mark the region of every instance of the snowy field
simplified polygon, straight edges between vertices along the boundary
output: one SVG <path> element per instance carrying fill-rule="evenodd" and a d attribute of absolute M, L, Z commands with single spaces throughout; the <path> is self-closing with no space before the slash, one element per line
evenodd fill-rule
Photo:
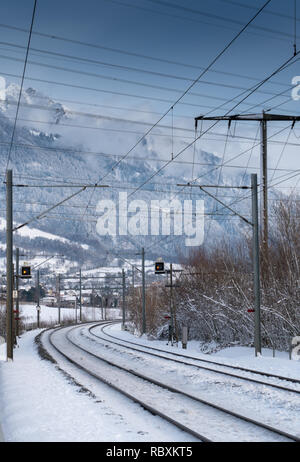
<path fill-rule="evenodd" d="M 193 437 L 187 435 L 161 419 L 146 412 L 139 405 L 132 402 L 109 387 L 97 381 L 72 365 L 68 365 L 67 372 L 76 379 L 76 384 L 53 364 L 39 357 L 34 339 L 40 331 L 36 330 L 23 334 L 14 353 L 14 362 L 5 362 L 5 344 L 0 345 L 0 419 L 5 441 L 82 441 L 127 442 L 157 441 L 165 442 L 194 441 Z M 106 332 L 123 339 L 199 358 L 203 358 L 222 363 L 238 365 L 300 379 L 300 361 L 288 360 L 288 354 L 276 353 L 276 357 L 272 358 L 272 351 L 264 349 L 261 357 L 255 357 L 253 349 L 245 347 L 233 347 L 209 355 L 199 352 L 199 342 L 189 341 L 187 350 L 174 346 L 166 345 L 165 341 L 147 340 L 146 336 L 138 337 L 121 329 L 119 323 L 106 328 Z M 212 394 L 215 386 L 218 390 L 219 399 L 224 399 L 229 390 L 232 402 L 226 401 L 228 406 L 233 405 L 236 398 L 249 399 L 248 408 L 252 400 L 262 413 L 266 403 L 273 401 L 276 408 L 273 418 L 280 417 L 280 427 L 286 421 L 291 427 L 297 420 L 298 398 L 287 398 L 288 406 L 281 409 L 280 392 L 269 392 L 263 389 L 258 393 L 254 385 L 245 384 L 239 389 L 232 389 L 231 379 L 226 379 L 227 383 L 215 385 L 215 377 L 203 379 L 205 373 L 191 372 L 192 381 L 190 386 L 201 391 L 201 387 L 207 387 L 206 393 Z M 135 358 L 133 365 L 145 371 L 160 375 L 162 370 L 159 366 L 159 360 L 142 358 L 141 365 Z M 55 319 L 57 309 L 42 306 L 45 321 Z M 171 365 L 166 368 L 165 376 L 175 377 L 181 366 Z M 30 305 L 23 308 L 29 321 L 36 316 L 35 307 Z M 130 355 L 124 351 L 107 353 L 119 355 L 120 362 L 130 361 Z M 85 391 L 81 385 L 85 386 L 92 394 Z M 66 315 L 73 310 L 64 309 Z M 244 411 L 248 414 L 249 410 L 246 405 Z M 150 367 L 144 368 L 147 360 Z"/>
<path fill-rule="evenodd" d="M 91 396 L 83 391 L 81 386 L 72 384 L 52 363 L 40 359 L 34 340 L 39 331 L 35 330 L 23 335 L 15 352 L 15 358 L 13 362 L 8 363 L 0 361 L 0 381 L 1 385 L 0 400 L 0 421 L 3 430 L 5 441 L 16 441 L 20 442 L 37 441 L 43 442 L 48 441 L 120 442 L 129 441 L 139 442 L 144 441 L 195 441 L 194 437 L 189 437 L 161 419 L 146 412 L 138 405 L 132 402 L 107 386 L 89 377 L 88 382 L 89 389 L 98 397 Z M 86 373 L 76 373 L 76 378 L 82 383 L 87 383 Z M 0 348 L 3 360 L 5 354 L 5 343 Z"/>
<path fill-rule="evenodd" d="M 108 320 L 120 318 L 122 315 L 121 310 L 114 308 L 95 308 L 88 306 L 82 306 L 82 314 L 87 321 L 96 321 L 104 319 L 106 309 L 106 317 Z M 27 324 L 35 323 L 37 319 L 37 312 L 35 304 L 22 304 L 20 307 L 20 315 L 24 323 Z M 40 317 L 40 322 L 46 322 L 52 325 L 58 323 L 58 308 L 46 306 L 41 304 Z M 76 312 L 75 308 L 67 308 L 61 307 L 61 321 L 75 321 L 76 317 Z M 77 319 L 79 319 L 79 306 L 77 309 Z"/>

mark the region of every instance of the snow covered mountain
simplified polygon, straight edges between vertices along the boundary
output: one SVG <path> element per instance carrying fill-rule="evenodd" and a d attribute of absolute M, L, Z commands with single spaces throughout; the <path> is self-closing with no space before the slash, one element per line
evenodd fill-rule
<path fill-rule="evenodd" d="M 41 185 L 46 187 L 22 188 L 14 188 L 14 215 L 16 222 L 21 223 L 29 219 L 78 190 L 67 185 L 96 184 L 102 176 L 109 188 L 101 189 L 89 188 L 68 202 L 50 212 L 41 220 L 33 222 L 30 226 L 60 237 L 56 241 L 42 236 L 15 236 L 16 245 L 27 240 L 26 245 L 34 249 L 55 250 L 64 253 L 72 260 L 92 266 L 109 261 L 115 253 L 129 257 L 133 255 L 143 247 L 150 247 L 147 257 L 152 258 L 159 256 L 166 258 L 175 258 L 189 250 L 185 246 L 185 236 L 133 236 L 129 234 L 125 236 L 101 236 L 96 231 L 97 215 L 96 207 L 99 200 L 108 199 L 118 202 L 119 192 L 127 191 L 130 200 L 137 199 L 147 201 L 174 198 L 178 183 L 187 183 L 192 179 L 180 165 L 174 170 L 165 169 L 158 173 L 151 182 L 130 198 L 130 193 L 154 175 L 162 164 L 159 160 L 159 154 L 153 146 L 151 135 L 137 147 L 133 154 L 114 168 L 116 162 L 120 157 L 106 150 L 111 142 L 119 143 L 121 149 L 124 138 L 118 138 L 118 134 L 110 134 L 109 144 L 101 131 L 107 122 L 89 115 L 85 116 L 29 87 L 22 96 L 16 131 L 11 156 L 11 165 L 13 169 L 14 183 Z M 4 175 L 19 91 L 19 86 L 12 84 L 6 88 L 6 98 L 0 102 L 0 152 L 1 174 Z M 211 244 L 221 236 L 234 234 L 240 225 L 237 220 L 225 221 L 221 217 L 205 220 L 205 243 Z M 220 162 L 220 157 L 200 150 L 197 157 L 197 163 L 215 166 Z M 87 118 L 91 127 L 101 130 L 89 136 L 92 130 L 86 130 L 85 140 L 77 134 L 74 126 L 86 123 Z M 175 195 L 180 201 L 201 198 L 201 196 L 191 196 L 197 189 L 187 189 Z M 219 170 L 214 170 L 205 177 L 205 183 L 214 184 L 219 181 Z M 205 197 L 205 210 L 213 210 L 215 204 L 212 199 Z M 235 183 L 242 179 L 238 174 L 233 179 L 232 175 L 226 179 L 221 176 L 220 180 Z M 209 167 L 200 165 L 196 173 L 206 172 Z M 1 184 L 1 196 L 5 198 L 5 186 Z M 1 241 L 5 238 L 4 231 L 0 230 Z M 230 196 L 237 195 L 236 190 L 230 190 Z M 51 187 L 62 183 L 65 188 Z M 1 207 L 1 217 L 5 216 L 4 207 Z M 94 146 L 98 146 L 97 153 Z"/>

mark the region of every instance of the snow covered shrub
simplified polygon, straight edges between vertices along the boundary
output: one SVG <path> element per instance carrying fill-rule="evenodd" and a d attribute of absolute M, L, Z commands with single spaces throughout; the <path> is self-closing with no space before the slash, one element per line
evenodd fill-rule
<path fill-rule="evenodd" d="M 147 334 L 156 338 L 162 323 L 165 321 L 164 314 L 169 313 L 167 306 L 168 298 L 165 288 L 159 284 L 154 284 L 148 287 L 147 287 L 145 300 L 146 308 L 146 322 Z M 142 287 L 136 287 L 130 294 L 127 301 L 128 313 L 129 318 L 134 324 L 137 330 L 141 335 L 142 331 Z"/>
<path fill-rule="evenodd" d="M 251 230 L 247 236 L 242 234 L 231 242 L 222 241 L 212 250 L 203 246 L 193 250 L 190 256 L 182 261 L 183 271 L 177 282 L 179 287 L 173 290 L 177 331 L 180 339 L 182 325 L 188 326 L 190 337 L 205 343 L 215 342 L 219 345 L 225 346 L 238 343 L 244 345 L 252 344 L 254 339 L 254 313 L 248 311 L 254 308 L 252 249 Z M 261 249 L 261 328 L 263 345 L 284 350 L 289 350 L 291 338 L 300 334 L 300 198 L 292 197 L 276 201 L 270 212 L 269 233 L 269 250 L 266 256 Z M 164 287 L 165 282 L 147 287 L 146 296 L 147 333 L 156 336 L 163 332 L 166 321 L 163 316 L 170 313 L 170 290 Z M 132 322 L 142 331 L 142 316 L 141 311 L 142 301 L 140 286 L 131 294 L 128 305 Z"/>

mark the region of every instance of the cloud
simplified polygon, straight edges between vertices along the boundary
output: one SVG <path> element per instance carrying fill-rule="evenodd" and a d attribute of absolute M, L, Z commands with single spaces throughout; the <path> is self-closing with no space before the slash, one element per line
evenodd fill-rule
<path fill-rule="evenodd" d="M 4 77 L 0 76 L 0 99 L 3 99 L 4 100 L 6 96 L 6 81 Z"/>

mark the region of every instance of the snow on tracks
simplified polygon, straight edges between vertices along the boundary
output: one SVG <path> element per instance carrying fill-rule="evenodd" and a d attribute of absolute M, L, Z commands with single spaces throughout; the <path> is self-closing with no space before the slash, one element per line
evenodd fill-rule
<path fill-rule="evenodd" d="M 177 388 L 168 385 L 143 374 L 138 373 L 131 368 L 127 368 L 105 358 L 105 354 L 100 355 L 92 352 L 94 348 L 84 348 L 75 336 L 87 327 L 81 327 L 56 330 L 51 335 L 51 340 L 54 346 L 69 360 L 89 373 L 108 384 L 155 413 L 160 415 L 194 435 L 203 440 L 226 441 L 276 441 L 297 440 L 297 437 L 272 427 L 206 401 Z"/>

